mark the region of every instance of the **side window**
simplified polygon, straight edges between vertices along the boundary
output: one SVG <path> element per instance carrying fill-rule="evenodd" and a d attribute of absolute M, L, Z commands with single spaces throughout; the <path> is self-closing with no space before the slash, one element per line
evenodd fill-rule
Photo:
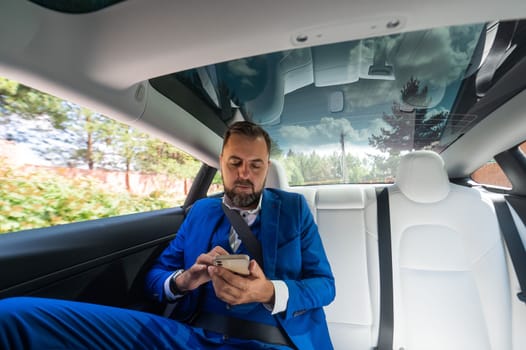
<path fill-rule="evenodd" d="M 182 204 L 201 165 L 197 160 L 167 143 L 152 137 L 129 126 L 77 105 L 46 94 L 8 79 L 0 78 L 0 233 L 10 232 L 178 206 Z"/>
<path fill-rule="evenodd" d="M 475 182 L 486 185 L 501 187 L 510 189 L 512 186 L 507 177 L 499 165 L 493 160 L 491 160 L 471 174 L 471 177 Z"/>
<path fill-rule="evenodd" d="M 471 178 L 478 183 L 492 186 L 496 186 L 511 189 L 512 185 L 504 172 L 498 164 L 493 160 L 492 160 L 483 166 L 472 173 Z M 526 141 L 518 146 L 521 152 L 526 155 Z"/>
<path fill-rule="evenodd" d="M 216 174 L 213 179 L 212 183 L 209 188 L 207 194 L 209 196 L 219 195 L 219 194 L 223 193 L 223 184 L 221 174 L 219 168 Z"/>

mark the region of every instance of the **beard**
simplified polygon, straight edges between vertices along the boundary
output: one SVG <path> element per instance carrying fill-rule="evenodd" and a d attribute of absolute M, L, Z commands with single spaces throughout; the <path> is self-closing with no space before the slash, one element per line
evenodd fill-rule
<path fill-rule="evenodd" d="M 234 183 L 234 188 L 224 187 L 224 191 L 226 196 L 230 199 L 233 205 L 240 208 L 244 208 L 249 207 L 253 205 L 258 202 L 261 195 L 262 191 L 255 191 L 254 186 L 252 182 L 248 180 L 239 180 Z M 235 185 L 245 185 L 243 186 L 250 185 L 252 188 L 252 193 L 239 193 L 235 192 Z"/>

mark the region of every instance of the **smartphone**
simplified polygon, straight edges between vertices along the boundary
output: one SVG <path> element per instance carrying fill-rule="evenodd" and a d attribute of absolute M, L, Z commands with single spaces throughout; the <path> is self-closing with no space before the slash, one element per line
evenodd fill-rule
<path fill-rule="evenodd" d="M 231 271 L 241 275 L 245 275 L 245 276 L 250 274 L 249 269 L 248 270 L 250 260 L 249 256 L 244 254 L 234 254 L 232 255 L 219 255 L 214 258 L 214 265 L 223 267 Z"/>

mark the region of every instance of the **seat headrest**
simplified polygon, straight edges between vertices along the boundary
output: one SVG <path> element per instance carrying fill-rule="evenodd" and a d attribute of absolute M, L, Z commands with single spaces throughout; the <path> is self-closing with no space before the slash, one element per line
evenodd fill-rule
<path fill-rule="evenodd" d="M 437 153 L 430 151 L 416 151 L 404 155 L 401 159 L 396 178 L 396 182 L 401 192 L 412 201 L 423 203 L 430 203 L 437 202 L 443 199 L 448 195 L 450 188 L 449 178 L 445 169 L 443 160 Z"/>
<path fill-rule="evenodd" d="M 316 193 L 316 208 L 321 210 L 326 209 L 332 210 L 337 209 L 365 209 L 365 194 L 361 188 L 347 188 L 343 189 L 333 188 L 319 188 Z"/>
<path fill-rule="evenodd" d="M 287 189 L 288 185 L 287 177 L 284 169 L 280 163 L 274 160 L 272 160 L 269 167 L 265 184 L 265 188 Z"/>

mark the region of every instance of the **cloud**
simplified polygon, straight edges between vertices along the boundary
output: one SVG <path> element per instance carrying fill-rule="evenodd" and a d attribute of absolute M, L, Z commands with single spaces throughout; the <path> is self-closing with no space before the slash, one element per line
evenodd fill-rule
<path fill-rule="evenodd" d="M 461 47 L 453 44 L 452 32 L 447 27 L 426 31 L 406 34 L 405 43 L 400 46 L 400 50 L 392 58 L 397 70 L 400 75 L 398 79 L 406 82 L 411 75 L 426 83 L 441 86 L 445 86 L 453 81 L 462 77 L 464 71 L 470 60 L 472 47 Z"/>
<path fill-rule="evenodd" d="M 429 91 L 428 95 L 432 100 L 431 105 L 435 105 L 440 102 L 444 95 L 445 88 L 454 81 L 463 78 L 467 66 L 470 62 L 473 51 L 479 38 L 483 25 L 431 29 L 426 31 L 412 32 L 394 36 L 375 38 L 364 40 L 361 45 L 355 46 L 349 51 L 349 63 L 356 63 L 359 56 L 361 79 L 355 83 L 343 86 L 348 104 L 354 108 L 363 108 L 383 104 L 387 106 L 400 99 L 400 91 L 411 77 L 418 79 L 423 86 L 427 86 Z M 368 76 L 368 69 L 374 57 L 374 49 L 378 46 L 387 48 L 386 64 L 394 67 L 395 80 L 375 80 Z"/>
<path fill-rule="evenodd" d="M 319 124 L 307 126 L 297 125 L 288 125 L 279 128 L 279 136 L 285 140 L 291 145 L 297 146 L 317 144 L 317 145 L 326 144 L 339 144 L 342 132 L 345 136 L 345 140 L 352 143 L 362 143 L 366 141 L 369 135 L 369 130 L 364 129 L 360 130 L 354 129 L 348 119 L 342 118 L 337 119 L 329 117 L 325 117 L 321 119 Z"/>
<path fill-rule="evenodd" d="M 381 80 L 360 80 L 359 83 L 347 85 L 342 87 L 346 98 L 346 106 L 349 106 L 352 110 L 374 106 L 383 105 L 389 109 L 393 101 L 398 101 L 400 98 L 400 90 L 399 83 L 395 81 Z"/>
<path fill-rule="evenodd" d="M 249 59 L 245 58 L 246 59 L 241 59 L 229 62 L 227 64 L 228 69 L 230 73 L 238 76 L 247 77 L 251 77 L 256 76 L 259 74 L 258 70 L 249 66 Z"/>
<path fill-rule="evenodd" d="M 449 113 L 449 110 L 443 107 L 439 107 L 435 108 L 427 110 L 426 117 L 428 117 L 436 115 L 442 113 Z"/>

